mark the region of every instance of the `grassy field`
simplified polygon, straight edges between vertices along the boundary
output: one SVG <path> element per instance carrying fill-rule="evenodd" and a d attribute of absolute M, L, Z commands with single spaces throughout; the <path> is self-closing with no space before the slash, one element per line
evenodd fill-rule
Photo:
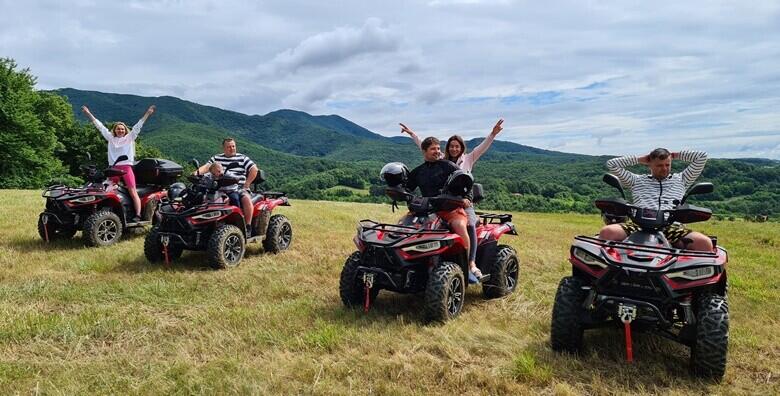
<path fill-rule="evenodd" d="M 142 253 L 143 237 L 128 238 L 110 249 L 85 248 L 80 239 L 58 244 L 43 244 L 34 226 L 44 202 L 39 192 L 0 190 L 0 394 L 417 394 L 780 394 L 780 225 L 767 223 L 711 222 L 694 228 L 717 235 L 730 252 L 731 338 L 727 373 L 721 385 L 695 381 L 687 373 L 688 349 L 650 334 L 635 334 L 635 365 L 625 365 L 621 331 L 606 329 L 586 333 L 587 352 L 579 359 L 555 354 L 549 348 L 549 322 L 553 298 L 559 279 L 568 273 L 567 251 L 572 235 L 595 232 L 601 220 L 595 216 L 552 214 L 514 214 L 520 236 L 504 238 L 517 249 L 521 262 L 520 291 L 505 299 L 485 301 L 479 288 L 470 288 L 462 317 L 444 325 L 423 324 L 418 298 L 383 292 L 369 314 L 343 309 L 338 296 L 338 277 L 344 260 L 354 249 L 351 241 L 357 219 L 370 218 L 391 221 L 397 217 L 387 205 L 299 201 L 278 211 L 290 216 L 295 232 L 292 250 L 279 255 L 265 255 L 259 245 L 251 246 L 242 266 L 226 272 L 204 268 L 205 254 L 188 252 L 172 268 L 147 263 Z"/>

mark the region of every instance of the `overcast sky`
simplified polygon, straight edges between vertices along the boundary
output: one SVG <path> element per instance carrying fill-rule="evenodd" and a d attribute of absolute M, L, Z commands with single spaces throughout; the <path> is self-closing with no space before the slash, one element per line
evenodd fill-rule
<path fill-rule="evenodd" d="M 38 77 L 38 89 L 73 88 L 150 96 L 168 95 L 249 114 L 264 114 L 284 107 L 316 114 L 338 114 L 384 136 L 399 135 L 398 122 L 403 122 L 420 134 L 446 137 L 456 132 L 468 138 L 486 135 L 499 117 L 506 119 L 500 139 L 552 150 L 590 154 L 643 154 L 656 147 L 703 149 L 718 157 L 780 157 L 780 1 L 721 2 L 715 1 L 638 1 L 634 2 L 473 0 L 393 1 L 129 1 L 0 1 L 0 56 L 11 57 Z"/>

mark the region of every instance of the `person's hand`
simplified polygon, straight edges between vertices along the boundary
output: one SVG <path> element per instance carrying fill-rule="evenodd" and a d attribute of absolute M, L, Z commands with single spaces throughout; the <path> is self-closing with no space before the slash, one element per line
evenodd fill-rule
<path fill-rule="evenodd" d="M 679 159 L 680 155 L 680 153 L 678 152 L 672 152 L 671 155 L 672 159 L 675 160 Z"/>
<path fill-rule="evenodd" d="M 491 135 L 495 137 L 497 135 L 503 130 L 502 124 L 504 121 L 503 119 L 499 119 L 499 120 L 495 125 L 492 130 Z"/>
<path fill-rule="evenodd" d="M 467 208 L 472 206 L 472 202 L 468 199 L 463 199 L 463 204 L 464 208 Z"/>
<path fill-rule="evenodd" d="M 644 165 L 649 165 L 650 163 L 649 154 L 647 155 L 645 155 L 638 158 L 638 163 Z"/>
<path fill-rule="evenodd" d="M 146 112 L 148 115 L 152 115 L 155 111 L 156 110 L 156 106 L 155 105 L 151 105 L 147 110 Z"/>
<path fill-rule="evenodd" d="M 414 132 L 402 123 L 398 123 L 401 127 L 401 133 L 406 133 L 410 135 L 410 136 L 414 136 L 415 134 Z"/>
<path fill-rule="evenodd" d="M 90 115 L 90 112 L 87 106 L 85 105 L 84 104 L 81 108 L 82 112 L 88 115 L 89 113 Z"/>

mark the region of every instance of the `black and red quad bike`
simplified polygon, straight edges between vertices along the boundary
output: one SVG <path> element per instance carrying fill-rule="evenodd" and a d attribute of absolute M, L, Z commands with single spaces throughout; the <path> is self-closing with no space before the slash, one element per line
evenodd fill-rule
<path fill-rule="evenodd" d="M 257 186 L 266 179 L 264 170 L 259 172 L 253 185 L 256 190 L 252 192 L 253 216 L 250 235 L 246 234 L 245 220 L 241 208 L 230 204 L 226 196 L 218 190 L 222 187 L 231 186 L 240 182 L 234 177 L 229 175 L 228 170 L 239 165 L 235 163 L 229 165 L 221 178 L 215 181 L 201 175 L 189 175 L 190 186 L 178 185 L 172 186 L 168 199 L 160 208 L 160 221 L 147 236 L 144 247 L 145 255 L 148 261 L 169 263 L 181 257 L 183 250 L 206 251 L 209 265 L 215 268 L 231 268 L 239 265 L 244 255 L 247 243 L 261 242 L 266 252 L 277 253 L 288 249 L 292 242 L 292 228 L 289 219 L 282 214 L 270 215 L 277 206 L 290 206 L 285 193 L 259 190 Z M 199 164 L 193 160 L 196 169 Z"/>
<path fill-rule="evenodd" d="M 583 330 L 611 326 L 624 328 L 627 360 L 633 361 L 631 330 L 652 331 L 691 348 L 690 365 L 695 375 L 720 381 L 725 372 L 728 346 L 729 318 L 727 299 L 727 250 L 717 245 L 717 238 L 713 237 L 713 251 L 698 251 L 674 248 L 660 231 L 673 222 L 691 223 L 709 220 L 711 210 L 686 204 L 689 195 L 710 193 L 714 190 L 711 183 L 701 183 L 693 186 L 673 210 L 657 210 L 637 207 L 626 203 L 624 193 L 617 178 L 605 174 L 604 181 L 619 189 L 624 199 L 599 199 L 594 203 L 610 220 L 628 218 L 641 228 L 622 241 L 609 241 L 587 236 L 577 236 L 571 248 L 572 275 L 561 280 L 556 295 L 551 320 L 551 345 L 554 350 L 575 353 L 583 349 Z M 691 241 L 684 238 L 686 246 Z"/>
<path fill-rule="evenodd" d="M 130 222 L 135 213 L 132 199 L 124 186 L 107 183 L 106 178 L 123 176 L 125 171 L 112 166 L 101 172 L 97 170 L 94 164 L 83 165 L 81 168 L 87 181 L 83 187 L 72 188 L 61 185 L 50 186 L 41 195 L 46 198 L 46 209 L 39 215 L 38 230 L 40 237 L 47 241 L 71 238 L 80 229 L 86 242 L 89 246 L 107 246 L 116 243 L 127 229 L 141 228 L 153 222 L 159 203 L 166 197 L 166 189 L 182 172 L 181 166 L 169 160 L 147 158 L 137 162 L 133 167 L 142 208 L 142 222 Z M 119 157 L 115 163 L 126 160 L 125 155 Z"/>
<path fill-rule="evenodd" d="M 409 212 L 401 224 L 384 224 L 369 220 L 361 220 L 357 227 L 357 234 L 353 240 L 358 250 L 352 253 L 346 261 L 341 272 L 339 288 L 341 300 L 348 307 L 362 306 L 366 313 L 381 289 L 401 293 L 424 293 L 424 312 L 426 320 L 442 322 L 456 317 L 463 309 L 468 273 L 467 252 L 460 237 L 449 229 L 446 223 L 435 214 L 439 210 L 453 209 L 462 203 L 462 197 L 449 194 L 440 195 L 436 197 L 422 197 L 410 195 L 402 186 L 391 186 L 386 189 L 386 194 L 395 202 L 406 202 Z M 483 280 L 483 295 L 488 298 L 502 297 L 513 292 L 517 285 L 519 273 L 519 263 L 515 250 L 507 245 L 498 245 L 498 239 L 505 234 L 518 235 L 510 214 L 479 214 L 480 220 L 476 230 L 478 241 L 476 261 L 479 268 L 487 276 Z M 482 199 L 482 187 L 474 183 L 474 202 Z"/>

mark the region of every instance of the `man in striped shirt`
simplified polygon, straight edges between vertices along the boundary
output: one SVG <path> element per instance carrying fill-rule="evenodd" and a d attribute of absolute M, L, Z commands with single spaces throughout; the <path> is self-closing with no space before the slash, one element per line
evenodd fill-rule
<path fill-rule="evenodd" d="M 617 176 L 623 186 L 630 190 L 635 206 L 660 210 L 672 210 L 683 197 L 688 188 L 693 185 L 702 172 L 707 160 L 706 152 L 692 151 L 671 152 L 662 148 L 657 148 L 647 155 L 639 157 L 635 156 L 617 157 L 606 162 L 609 172 Z M 670 243 L 679 248 L 707 251 L 711 251 L 713 247 L 710 238 L 700 233 L 691 231 L 679 223 L 673 223 L 663 230 L 664 235 Z M 630 234 L 638 230 L 638 226 L 632 222 L 608 225 L 602 228 L 599 234 L 600 239 L 613 240 L 624 240 Z M 647 165 L 651 174 L 643 175 L 636 175 L 625 168 L 638 164 Z M 671 173 L 671 166 L 673 158 L 688 162 L 688 166 L 680 173 Z"/>
<path fill-rule="evenodd" d="M 253 207 L 251 201 L 251 197 L 248 191 L 258 172 L 258 168 L 250 158 L 243 154 L 237 152 L 235 140 L 232 138 L 225 138 L 222 144 L 223 150 L 223 154 L 218 154 L 210 158 L 207 163 L 201 166 L 197 171 L 201 174 L 208 172 L 211 165 L 216 162 L 221 164 L 228 174 L 239 179 L 241 186 L 238 190 L 227 193 L 232 204 L 241 208 L 244 214 L 248 237 L 250 233 L 253 211 Z M 227 165 L 236 162 L 241 166 L 237 168 L 228 169 Z"/>

